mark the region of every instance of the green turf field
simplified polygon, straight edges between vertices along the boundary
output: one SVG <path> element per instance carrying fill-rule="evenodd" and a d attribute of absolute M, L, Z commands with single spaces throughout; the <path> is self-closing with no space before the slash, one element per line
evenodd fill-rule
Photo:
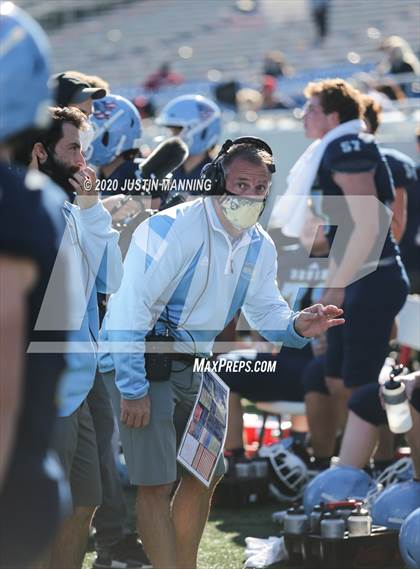
<path fill-rule="evenodd" d="M 268 505 L 260 506 L 252 504 L 236 508 L 224 508 L 217 506 L 213 507 L 203 537 L 200 547 L 198 569 L 243 569 L 245 557 L 245 537 L 266 538 L 279 535 L 279 526 L 270 521 L 273 512 L 287 508 L 287 504 L 282 504 L 275 502 Z M 135 530 L 134 507 L 136 490 L 125 488 L 125 497 L 128 509 L 131 514 L 129 521 L 132 530 Z M 95 553 L 87 553 L 82 569 L 91 569 L 92 563 L 95 558 Z M 289 569 L 287 564 L 272 564 L 269 569 Z M 384 567 L 380 569 L 388 569 Z"/>
<path fill-rule="evenodd" d="M 265 538 L 271 535 L 277 535 L 278 527 L 271 522 L 271 513 L 281 508 L 277 505 L 263 507 L 251 506 L 235 510 L 231 509 L 214 508 L 204 534 L 199 553 L 199 569 L 242 569 L 244 560 L 245 538 L 249 536 Z M 95 554 L 87 554 L 83 569 L 90 569 Z M 274 569 L 280 565 L 272 565 Z"/>
<path fill-rule="evenodd" d="M 259 507 L 250 506 L 235 510 L 218 508 L 213 511 L 200 548 L 199 569 L 242 569 L 244 560 L 245 538 L 250 536 L 254 537 L 265 538 L 278 535 L 278 527 L 270 521 L 272 512 L 280 509 L 278 504 L 273 506 Z M 272 565 L 273 569 L 279 565 Z"/>
<path fill-rule="evenodd" d="M 201 543 L 198 568 L 203 569 L 243 569 L 245 542 L 245 538 L 249 536 L 264 538 L 278 534 L 278 526 L 270 521 L 272 512 L 282 509 L 278 503 L 273 505 L 261 507 L 251 506 L 235 509 L 214 508 L 212 512 Z M 90 553 L 86 556 L 83 569 L 90 569 L 95 555 Z M 287 569 L 287 565 L 283 564 L 270 565 L 270 569 Z"/>

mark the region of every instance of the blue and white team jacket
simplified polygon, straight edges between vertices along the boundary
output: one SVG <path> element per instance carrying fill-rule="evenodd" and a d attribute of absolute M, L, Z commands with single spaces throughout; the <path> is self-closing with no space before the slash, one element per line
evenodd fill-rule
<path fill-rule="evenodd" d="M 121 282 L 123 270 L 122 258 L 118 243 L 119 233 L 113 229 L 111 216 L 100 201 L 87 209 L 82 209 L 65 201 L 63 212 L 66 219 L 66 227 L 61 244 L 70 262 L 70 278 L 69 287 L 72 293 L 70 330 L 68 336 L 66 359 L 67 366 L 59 385 L 58 394 L 59 416 L 68 416 L 74 412 L 86 398 L 93 385 L 97 368 L 97 351 L 99 331 L 99 321 L 97 293 L 112 293 L 117 291 Z"/>
<path fill-rule="evenodd" d="M 209 356 L 216 337 L 231 320 L 240 307 L 252 329 L 259 331 L 268 341 L 298 348 L 303 347 L 309 341 L 295 332 L 293 324 L 296 313 L 292 312 L 278 290 L 276 279 L 277 267 L 277 254 L 272 240 L 258 224 L 246 232 L 234 243 L 221 224 L 210 198 L 201 198 L 158 213 L 141 224 L 134 234 L 124 265 L 124 275 L 120 289 L 111 297 L 100 337 L 103 342 L 99 366 L 102 373 L 115 369 L 117 387 L 125 399 L 135 399 L 145 396 L 149 386 L 145 372 L 144 359 L 144 337 L 156 325 L 157 334 L 164 334 L 166 329 L 176 341 L 176 351 Z"/>

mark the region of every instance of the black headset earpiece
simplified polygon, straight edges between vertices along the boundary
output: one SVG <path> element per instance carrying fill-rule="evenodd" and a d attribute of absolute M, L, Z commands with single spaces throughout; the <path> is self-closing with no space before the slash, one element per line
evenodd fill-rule
<path fill-rule="evenodd" d="M 201 172 L 200 178 L 203 180 L 210 180 L 210 187 L 206 192 L 205 196 L 214 195 L 223 195 L 226 193 L 225 180 L 225 176 L 223 168 L 223 160 L 231 147 L 238 144 L 250 144 L 265 151 L 272 157 L 273 153 L 270 147 L 266 142 L 259 138 L 250 136 L 236 138 L 235 140 L 227 139 L 222 146 L 219 152 L 212 162 L 209 163 L 204 166 Z M 275 172 L 275 166 L 274 164 L 269 167 L 271 173 Z"/>
<path fill-rule="evenodd" d="M 225 178 L 222 164 L 224 156 L 226 155 L 229 149 L 233 144 L 232 140 L 228 139 L 222 146 L 216 157 L 209 163 L 204 166 L 201 172 L 200 178 L 203 180 L 210 180 L 210 188 L 207 190 L 205 195 L 223 195 L 225 192 Z"/>

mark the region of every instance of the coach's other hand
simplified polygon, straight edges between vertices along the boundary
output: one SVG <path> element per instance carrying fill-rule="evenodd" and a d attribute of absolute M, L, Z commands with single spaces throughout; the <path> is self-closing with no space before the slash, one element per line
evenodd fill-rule
<path fill-rule="evenodd" d="M 324 306 L 321 304 L 316 304 L 301 311 L 294 321 L 294 327 L 297 333 L 305 337 L 316 337 L 322 334 L 331 327 L 344 324 L 345 320 L 344 318 L 338 318 L 343 314 L 343 310 L 333 305 Z"/>
<path fill-rule="evenodd" d="M 83 167 L 68 180 L 74 189 L 77 195 L 77 203 L 81 209 L 87 209 L 99 202 L 99 194 L 96 187 L 96 173 L 91 167 Z"/>
<path fill-rule="evenodd" d="M 130 428 L 139 428 L 147 426 L 150 420 L 150 397 L 147 395 L 139 399 L 129 400 L 122 398 L 121 401 L 121 417 L 120 415 L 121 422 Z"/>

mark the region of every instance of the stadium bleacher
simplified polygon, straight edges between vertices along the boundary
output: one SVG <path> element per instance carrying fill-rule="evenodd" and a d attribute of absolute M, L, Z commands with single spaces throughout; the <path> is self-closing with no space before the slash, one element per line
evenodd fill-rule
<path fill-rule="evenodd" d="M 367 2 L 363 0 L 331 0 L 330 34 L 324 46 L 313 48 L 314 31 L 309 11 L 309 3 L 304 0 L 282 1 L 260 0 L 257 11 L 248 14 L 239 12 L 233 0 L 218 0 L 210 2 L 193 2 L 189 0 L 129 0 L 115 1 L 79 0 L 75 2 L 48 0 L 19 2 L 42 22 L 55 21 L 57 25 L 48 26 L 54 54 L 55 69 L 76 68 L 106 76 L 113 86 L 133 86 L 141 82 L 164 61 L 171 62 L 175 70 L 189 80 L 207 80 L 209 70 L 219 70 L 221 80 L 236 79 L 249 82 L 256 81 L 261 68 L 263 56 L 269 50 L 278 49 L 283 51 L 291 65 L 298 71 L 348 64 L 358 66 L 377 62 L 381 56 L 377 48 L 384 36 L 395 34 L 403 36 L 417 52 L 419 45 L 418 23 L 419 19 L 419 5 L 417 0 L 401 0 L 396 4 L 390 0 Z M 178 50 L 183 46 L 191 47 L 190 52 L 181 57 Z"/>

